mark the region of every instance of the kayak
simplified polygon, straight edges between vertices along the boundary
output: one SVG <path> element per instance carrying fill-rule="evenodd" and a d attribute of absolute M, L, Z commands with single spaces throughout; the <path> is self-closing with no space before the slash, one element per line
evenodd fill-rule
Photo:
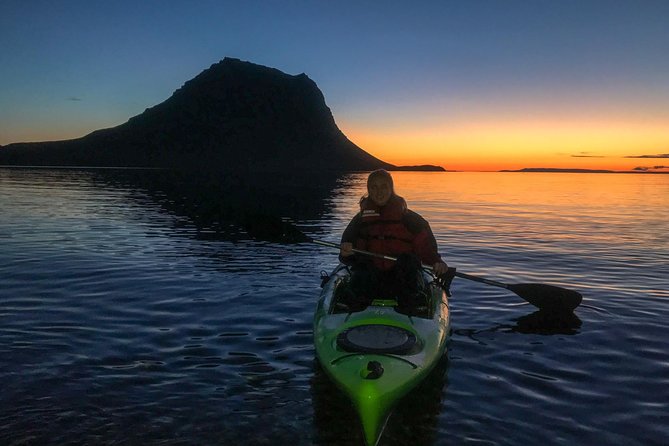
<path fill-rule="evenodd" d="M 423 273 L 423 284 L 418 306 L 405 313 L 399 313 L 396 299 L 375 299 L 370 306 L 359 311 L 352 310 L 344 302 L 343 295 L 349 291 L 350 270 L 344 265 L 339 265 L 329 276 L 325 276 L 322 290 L 314 318 L 314 340 L 316 355 L 323 369 L 330 378 L 348 397 L 359 415 L 366 444 L 372 446 L 377 444 L 392 410 L 400 400 L 423 380 L 445 354 L 450 333 L 450 318 L 447 295 L 427 273 Z"/>

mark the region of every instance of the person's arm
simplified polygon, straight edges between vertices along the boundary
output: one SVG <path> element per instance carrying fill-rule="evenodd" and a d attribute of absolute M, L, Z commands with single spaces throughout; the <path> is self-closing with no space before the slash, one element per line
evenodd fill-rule
<path fill-rule="evenodd" d="M 433 272 L 437 275 L 443 274 L 448 270 L 448 266 L 442 259 L 438 251 L 437 243 L 430 226 L 428 222 L 418 214 L 409 210 L 406 215 L 405 223 L 410 231 L 414 234 L 413 247 L 414 252 L 419 258 L 423 264 L 432 266 Z"/>
<path fill-rule="evenodd" d="M 362 221 L 360 213 L 357 213 L 349 223 L 342 235 L 340 246 L 340 251 L 339 260 L 343 263 L 349 265 L 355 262 L 355 254 L 352 250 L 354 246 L 355 241 L 358 237 L 360 225 Z"/>

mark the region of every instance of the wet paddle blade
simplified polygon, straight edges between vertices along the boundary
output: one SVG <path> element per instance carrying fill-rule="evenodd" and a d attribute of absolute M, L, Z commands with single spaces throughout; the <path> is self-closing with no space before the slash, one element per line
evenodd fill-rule
<path fill-rule="evenodd" d="M 575 291 L 551 285 L 541 284 L 513 284 L 508 286 L 508 289 L 512 291 L 531 304 L 543 310 L 558 311 L 572 311 L 579 306 L 582 300 L 582 295 Z"/>

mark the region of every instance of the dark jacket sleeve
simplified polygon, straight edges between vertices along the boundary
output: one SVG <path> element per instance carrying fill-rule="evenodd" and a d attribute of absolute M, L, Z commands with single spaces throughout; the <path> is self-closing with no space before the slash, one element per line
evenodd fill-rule
<path fill-rule="evenodd" d="M 429 224 L 424 218 L 414 211 L 408 210 L 405 216 L 404 223 L 411 233 L 414 234 L 413 247 L 414 252 L 418 256 L 422 263 L 430 266 L 443 261 L 438 251 L 437 243 Z"/>
<path fill-rule="evenodd" d="M 341 239 L 341 243 L 347 242 L 352 243 L 355 247 L 356 241 L 359 237 L 359 233 L 362 222 L 361 214 L 357 213 L 349 223 L 343 233 Z M 339 259 L 343 264 L 351 265 L 356 262 L 356 255 L 350 256 L 344 259 L 340 254 Z"/>

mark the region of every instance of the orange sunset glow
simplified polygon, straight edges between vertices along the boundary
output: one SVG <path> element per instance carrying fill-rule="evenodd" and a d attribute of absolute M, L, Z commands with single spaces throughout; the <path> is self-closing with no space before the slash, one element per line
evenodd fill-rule
<path fill-rule="evenodd" d="M 494 171 L 507 169 L 538 168 L 626 170 L 641 168 L 668 171 L 669 160 L 662 162 L 669 150 L 669 124 L 618 123 L 510 122 L 497 122 L 455 126 L 446 124 L 442 127 L 378 131 L 343 125 L 344 131 L 351 140 L 375 156 L 397 165 L 437 164 L 448 170 L 469 171 Z"/>
<path fill-rule="evenodd" d="M 0 75 L 0 144 L 77 138 L 99 129 L 114 127 L 166 100 L 187 81 L 215 62 L 230 56 L 295 75 L 305 74 L 318 86 L 339 128 L 356 145 L 385 162 L 400 165 L 430 164 L 457 171 L 490 171 L 541 168 L 669 172 L 669 75 L 667 2 L 487 2 L 424 2 L 414 5 L 393 1 L 383 7 L 355 2 L 312 2 L 290 5 L 216 2 L 197 8 L 188 3 L 171 2 L 155 17 L 155 8 L 147 4 L 128 15 L 121 0 L 106 8 L 84 2 L 37 8 L 30 2 L 4 2 L 0 8 L 1 49 L 4 69 Z"/>

